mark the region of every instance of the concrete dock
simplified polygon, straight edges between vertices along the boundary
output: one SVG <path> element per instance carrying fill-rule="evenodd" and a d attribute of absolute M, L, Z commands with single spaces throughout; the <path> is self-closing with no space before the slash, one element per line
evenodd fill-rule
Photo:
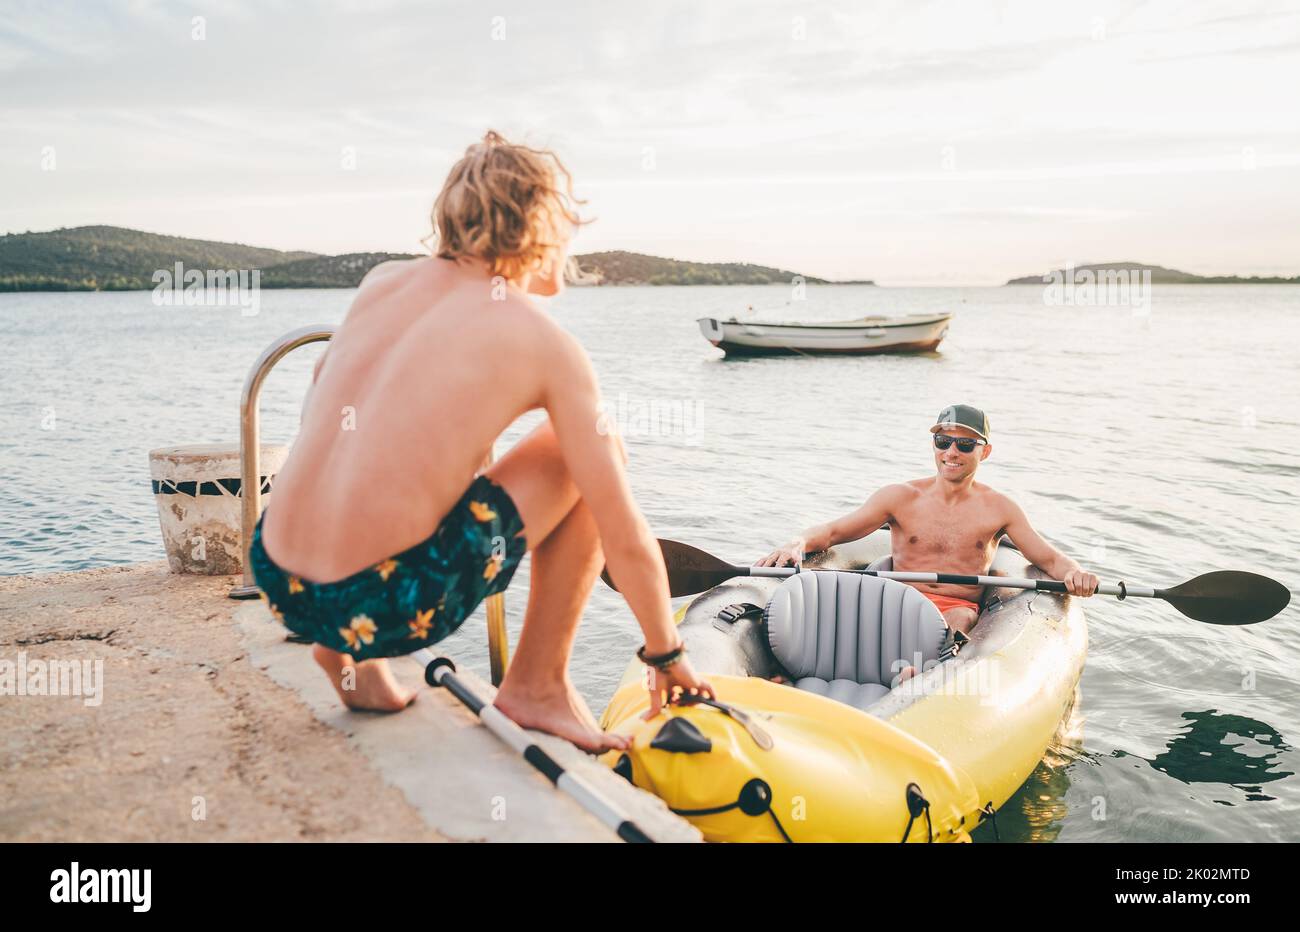
<path fill-rule="evenodd" d="M 614 834 L 510 751 L 445 691 L 423 688 L 413 706 L 395 716 L 350 712 L 341 705 L 304 646 L 288 643 L 263 601 L 239 602 L 226 598 L 233 578 L 174 575 L 162 562 L 24 577 L 0 577 L 0 841 L 617 841 Z M 658 841 L 699 841 L 699 833 L 653 797 L 633 787 L 565 741 L 537 735 L 551 755 L 592 781 Z M 411 686 L 423 682 L 416 663 L 396 659 L 394 669 Z M 86 675 L 70 696 L 66 673 L 74 668 Z M 63 669 L 63 696 L 57 688 L 55 668 Z"/>

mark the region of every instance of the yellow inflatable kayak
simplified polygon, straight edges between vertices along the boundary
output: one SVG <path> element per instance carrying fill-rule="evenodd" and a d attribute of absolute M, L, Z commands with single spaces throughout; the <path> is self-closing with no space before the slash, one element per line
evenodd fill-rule
<path fill-rule="evenodd" d="M 672 706 L 645 720 L 648 703 L 642 666 L 634 661 L 602 716 L 601 727 L 632 737 L 632 749 L 605 755 L 609 766 L 695 824 L 709 841 L 967 841 L 972 828 L 995 813 L 1032 773 L 1073 704 L 1086 653 L 1086 624 L 1081 606 L 1066 595 L 1010 589 L 987 590 L 978 623 L 965 643 L 955 642 L 930 601 L 900 582 L 850 573 L 802 572 L 785 580 L 739 577 L 700 595 L 679 613 L 679 627 L 697 670 L 710 678 L 719 703 Z M 889 532 L 879 531 L 862 540 L 833 548 L 805 565 L 819 570 L 888 568 Z M 1005 540 L 990 571 L 993 575 L 1044 578 Z M 923 672 L 897 685 L 897 673 L 908 664 Z"/>

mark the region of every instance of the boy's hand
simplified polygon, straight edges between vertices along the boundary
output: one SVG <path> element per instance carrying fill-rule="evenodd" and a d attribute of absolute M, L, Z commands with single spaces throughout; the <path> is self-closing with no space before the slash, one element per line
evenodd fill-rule
<path fill-rule="evenodd" d="M 688 692 L 701 694 L 708 698 L 716 698 L 712 686 L 706 681 L 697 676 L 687 657 L 683 656 L 666 671 L 660 671 L 652 667 L 646 667 L 646 682 L 650 695 L 650 703 L 645 717 L 649 719 L 654 717 L 667 702 L 672 702 L 680 693 Z"/>

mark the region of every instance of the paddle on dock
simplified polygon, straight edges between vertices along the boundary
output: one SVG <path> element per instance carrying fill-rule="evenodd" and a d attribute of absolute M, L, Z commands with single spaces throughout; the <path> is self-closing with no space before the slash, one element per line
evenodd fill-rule
<path fill-rule="evenodd" d="M 533 740 L 526 731 L 491 704 L 490 700 L 478 694 L 468 682 L 456 675 L 454 663 L 447 657 L 436 657 L 426 648 L 413 651 L 412 658 L 423 666 L 427 685 L 444 687 L 469 710 L 495 735 L 519 754 L 533 767 L 613 831 L 625 842 L 648 843 L 654 840 L 584 778 L 563 766 Z"/>

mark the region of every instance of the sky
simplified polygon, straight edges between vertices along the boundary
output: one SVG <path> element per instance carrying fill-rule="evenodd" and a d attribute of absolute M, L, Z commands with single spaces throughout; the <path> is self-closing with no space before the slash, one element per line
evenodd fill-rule
<path fill-rule="evenodd" d="M 870 279 L 896 285 L 993 283 L 1074 262 L 1139 260 L 1205 274 L 1300 275 L 1300 0 L 1205 2 L 765 2 L 446 2 L 202 0 L 193 3 L 0 1 L 0 233 L 105 223 L 177 235 L 321 252 L 420 252 L 433 199 L 452 163 L 487 129 L 556 150 L 574 174 L 590 223 L 574 242 L 574 252 L 622 249 L 698 261 L 747 261 L 832 279 Z"/>

